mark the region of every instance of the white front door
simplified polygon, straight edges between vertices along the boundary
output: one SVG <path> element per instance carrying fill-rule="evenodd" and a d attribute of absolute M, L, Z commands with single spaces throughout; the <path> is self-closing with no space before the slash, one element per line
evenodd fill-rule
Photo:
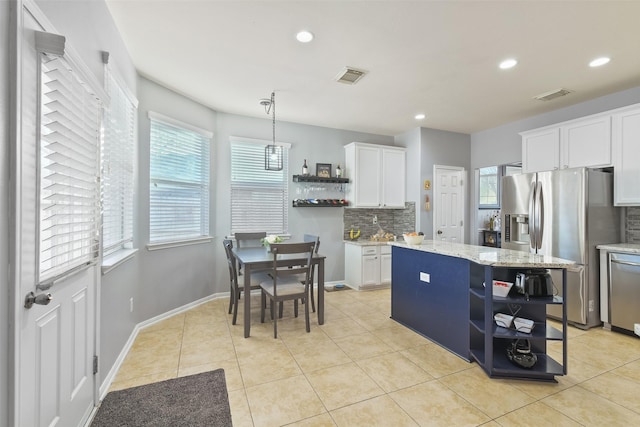
<path fill-rule="evenodd" d="M 462 168 L 436 165 L 434 168 L 434 200 L 433 204 L 434 214 L 434 240 L 440 240 L 460 243 L 464 243 L 464 200 L 466 171 Z"/>
<path fill-rule="evenodd" d="M 94 407 L 95 385 L 93 362 L 96 346 L 96 289 L 99 271 L 95 263 L 87 263 L 84 267 L 75 269 L 73 274 L 58 276 L 58 280 L 47 283 L 40 281 L 40 235 L 50 232 L 59 237 L 58 224 L 50 229 L 40 230 L 40 194 L 41 165 L 46 161 L 40 157 L 40 68 L 41 54 L 35 50 L 35 31 L 54 31 L 44 16 L 29 2 L 19 4 L 17 35 L 18 50 L 17 71 L 17 130 L 15 157 L 16 172 L 14 220 L 15 228 L 15 244 L 12 248 L 15 269 L 12 275 L 15 329 L 14 392 L 11 397 L 14 410 L 13 426 L 83 426 Z M 38 297 L 35 304 L 27 308 L 26 297 L 31 293 Z M 49 293 L 52 300 L 44 306 Z"/>

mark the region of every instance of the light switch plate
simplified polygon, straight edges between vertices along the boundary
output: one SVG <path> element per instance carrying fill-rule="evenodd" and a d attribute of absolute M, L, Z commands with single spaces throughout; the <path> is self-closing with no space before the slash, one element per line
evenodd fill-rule
<path fill-rule="evenodd" d="M 427 283 L 430 283 L 430 274 L 428 273 L 420 272 L 420 280 Z"/>

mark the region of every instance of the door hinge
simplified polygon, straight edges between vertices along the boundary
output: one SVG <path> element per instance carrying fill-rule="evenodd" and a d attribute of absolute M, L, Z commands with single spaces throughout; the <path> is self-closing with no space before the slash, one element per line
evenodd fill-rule
<path fill-rule="evenodd" d="M 96 355 L 94 355 L 93 360 L 93 373 L 94 375 L 98 373 L 98 356 Z"/>

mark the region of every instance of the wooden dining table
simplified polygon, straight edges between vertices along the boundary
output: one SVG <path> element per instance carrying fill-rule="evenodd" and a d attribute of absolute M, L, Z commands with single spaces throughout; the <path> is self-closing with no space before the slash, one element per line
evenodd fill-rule
<path fill-rule="evenodd" d="M 273 254 L 265 247 L 253 247 L 241 248 L 233 247 L 233 253 L 238 263 L 244 267 L 243 277 L 244 295 L 244 338 L 250 337 L 251 306 L 250 297 L 251 284 L 250 277 L 252 271 L 270 269 L 273 267 Z M 326 257 L 320 254 L 314 254 L 312 258 L 312 264 L 318 268 L 317 279 L 318 277 L 318 289 L 317 308 L 318 324 L 324 324 L 324 262 Z M 294 266 L 304 264 L 308 258 L 302 254 L 292 254 L 278 256 L 278 266 Z"/>

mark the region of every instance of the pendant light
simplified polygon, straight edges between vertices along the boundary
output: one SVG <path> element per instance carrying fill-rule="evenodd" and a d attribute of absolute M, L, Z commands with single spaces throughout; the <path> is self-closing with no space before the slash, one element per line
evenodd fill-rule
<path fill-rule="evenodd" d="M 283 169 L 283 147 L 276 144 L 275 127 L 275 92 L 271 92 L 271 99 L 264 99 L 260 100 L 260 104 L 263 105 L 267 114 L 272 113 L 272 144 L 265 146 L 265 170 L 280 171 Z"/>

